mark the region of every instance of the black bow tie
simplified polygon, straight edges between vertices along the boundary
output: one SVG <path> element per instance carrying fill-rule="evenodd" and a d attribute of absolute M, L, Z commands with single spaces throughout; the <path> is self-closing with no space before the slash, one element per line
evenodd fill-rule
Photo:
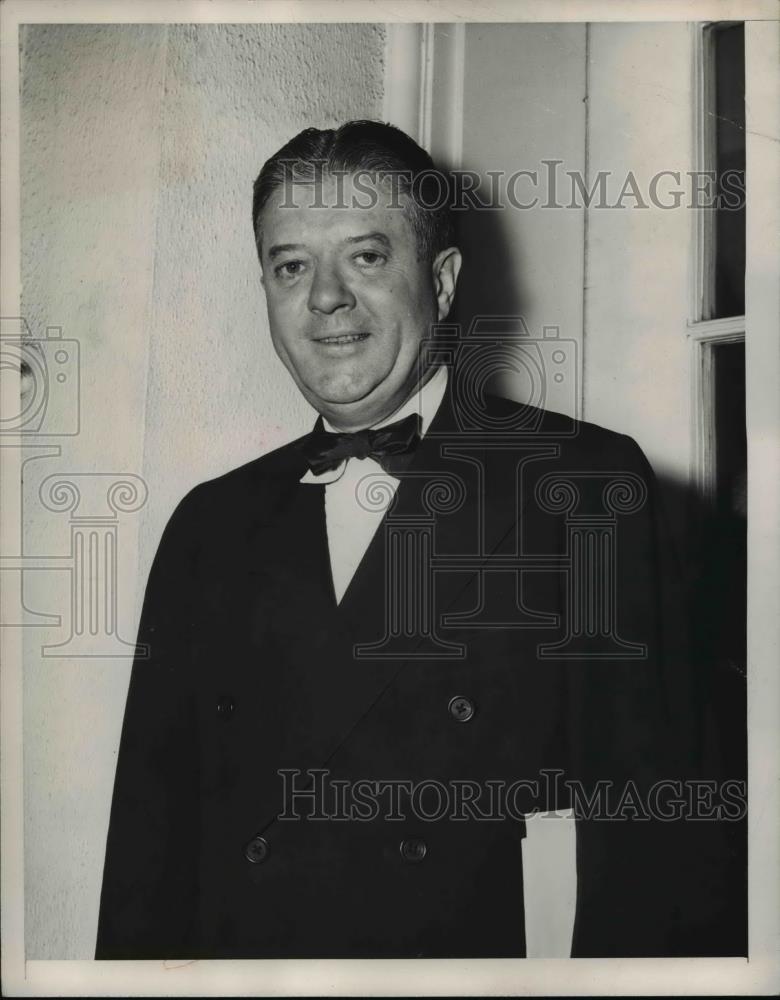
<path fill-rule="evenodd" d="M 344 460 L 353 457 L 360 459 L 370 457 L 379 463 L 386 472 L 400 471 L 408 463 L 408 458 L 419 443 L 421 419 L 419 414 L 414 413 L 399 421 L 376 429 L 367 429 L 352 433 L 332 433 L 325 430 L 320 420 L 303 444 L 303 450 L 311 470 L 316 475 L 335 468 Z"/>

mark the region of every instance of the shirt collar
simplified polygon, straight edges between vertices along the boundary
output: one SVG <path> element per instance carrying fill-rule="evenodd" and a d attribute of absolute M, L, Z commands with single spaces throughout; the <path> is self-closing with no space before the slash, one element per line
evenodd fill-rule
<path fill-rule="evenodd" d="M 446 390 L 448 379 L 448 369 L 446 365 L 441 365 L 427 382 L 415 390 L 405 403 L 390 415 L 372 426 L 372 429 L 377 429 L 405 418 L 414 412 L 421 415 L 421 439 L 425 435 L 440 406 Z M 348 460 L 344 460 L 335 468 L 316 475 L 309 469 L 299 481 L 302 483 L 329 484 L 341 478 Z M 337 433 L 336 429 L 323 417 L 323 423 L 326 430 L 332 433 Z"/>

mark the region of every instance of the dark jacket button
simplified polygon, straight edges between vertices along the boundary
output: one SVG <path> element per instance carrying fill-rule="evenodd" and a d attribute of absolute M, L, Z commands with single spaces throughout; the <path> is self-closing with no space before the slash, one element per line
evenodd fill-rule
<path fill-rule="evenodd" d="M 422 838 L 407 838 L 401 841 L 399 847 L 401 855 L 404 861 L 410 863 L 417 863 L 422 861 L 425 857 L 427 853 L 427 844 Z"/>
<path fill-rule="evenodd" d="M 227 720 L 232 716 L 235 709 L 235 704 L 231 696 L 227 695 L 221 695 L 217 702 L 217 713 L 220 718 Z"/>
<path fill-rule="evenodd" d="M 246 846 L 244 851 L 246 859 L 254 864 L 262 863 L 266 860 L 270 852 L 270 848 L 264 837 L 258 835 L 252 838 Z"/>
<path fill-rule="evenodd" d="M 467 722 L 475 715 L 475 705 L 471 700 L 463 696 L 454 696 L 450 701 L 448 707 L 451 716 L 455 721 L 462 722 Z"/>

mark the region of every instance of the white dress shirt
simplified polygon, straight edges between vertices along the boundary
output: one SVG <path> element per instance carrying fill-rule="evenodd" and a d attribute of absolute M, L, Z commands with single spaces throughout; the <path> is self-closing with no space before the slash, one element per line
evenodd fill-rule
<path fill-rule="evenodd" d="M 302 483 L 325 484 L 325 505 L 327 534 L 333 584 L 337 602 L 341 600 L 376 531 L 401 480 L 387 473 L 373 458 L 358 459 L 353 457 L 341 462 L 337 468 L 315 475 L 310 469 L 301 479 Z M 428 381 L 391 415 L 372 427 L 376 429 L 403 419 L 415 412 L 421 415 L 421 437 L 425 434 L 442 401 L 447 386 L 448 374 L 447 366 L 441 366 Z M 331 432 L 336 430 L 323 418 L 325 429 Z"/>

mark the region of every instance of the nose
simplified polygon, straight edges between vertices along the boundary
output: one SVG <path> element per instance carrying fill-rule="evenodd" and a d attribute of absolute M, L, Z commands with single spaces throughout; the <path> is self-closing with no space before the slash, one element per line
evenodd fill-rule
<path fill-rule="evenodd" d="M 308 305 L 311 312 L 326 314 L 331 314 L 340 309 L 352 309 L 356 303 L 353 295 L 336 266 L 320 263 L 315 270 L 310 288 Z"/>

